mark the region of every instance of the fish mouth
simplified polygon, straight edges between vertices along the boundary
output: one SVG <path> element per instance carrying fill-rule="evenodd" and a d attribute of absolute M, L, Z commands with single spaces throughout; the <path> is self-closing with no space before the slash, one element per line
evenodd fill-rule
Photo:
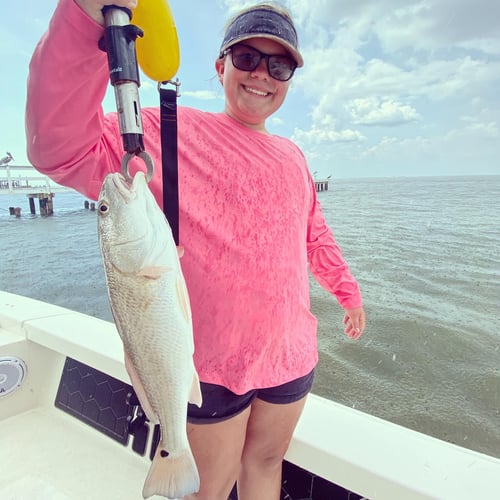
<path fill-rule="evenodd" d="M 127 203 L 131 201 L 136 198 L 136 192 L 134 188 L 134 182 L 130 183 L 121 173 L 117 173 L 113 175 L 112 174 L 111 179 L 113 186 L 118 194 L 122 197 L 125 202 Z"/>

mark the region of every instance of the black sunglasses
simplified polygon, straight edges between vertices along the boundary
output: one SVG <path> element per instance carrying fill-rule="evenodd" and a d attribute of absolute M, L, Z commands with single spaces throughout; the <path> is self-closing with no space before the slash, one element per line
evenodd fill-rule
<path fill-rule="evenodd" d="M 222 55 L 226 56 L 228 52 L 231 52 L 233 66 L 238 69 L 244 71 L 254 71 L 259 65 L 263 58 L 266 60 L 267 69 L 270 76 L 275 79 L 281 81 L 287 81 L 291 79 L 298 64 L 292 58 L 285 55 L 273 55 L 265 54 L 253 47 L 241 43 L 233 46 L 223 51 Z"/>

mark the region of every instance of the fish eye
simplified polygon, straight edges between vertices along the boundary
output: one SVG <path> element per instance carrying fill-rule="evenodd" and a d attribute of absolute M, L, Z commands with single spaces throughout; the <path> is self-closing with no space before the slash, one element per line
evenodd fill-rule
<path fill-rule="evenodd" d="M 108 214 L 110 208 L 108 203 L 107 202 L 103 200 L 104 201 L 99 202 L 98 207 L 98 213 L 102 215 L 107 215 L 107 212 Z"/>

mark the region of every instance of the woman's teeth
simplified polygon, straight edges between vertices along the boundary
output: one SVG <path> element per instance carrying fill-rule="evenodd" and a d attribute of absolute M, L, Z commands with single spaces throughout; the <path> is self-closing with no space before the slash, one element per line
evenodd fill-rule
<path fill-rule="evenodd" d="M 266 92 L 255 89 L 250 87 L 244 86 L 244 87 L 246 91 L 254 94 L 257 95 L 265 97 L 265 96 L 269 95 L 269 92 Z"/>

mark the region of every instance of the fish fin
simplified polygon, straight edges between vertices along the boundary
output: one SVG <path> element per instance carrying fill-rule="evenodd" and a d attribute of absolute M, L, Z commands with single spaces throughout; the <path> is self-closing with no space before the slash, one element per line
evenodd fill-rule
<path fill-rule="evenodd" d="M 163 274 L 167 272 L 172 271 L 172 268 L 165 266 L 146 266 L 142 268 L 137 272 L 137 276 L 142 276 L 147 278 L 156 279 L 160 278 Z"/>
<path fill-rule="evenodd" d="M 141 381 L 130 357 L 125 350 L 125 367 L 130 378 L 134 389 L 143 410 L 147 417 L 151 423 L 155 424 L 159 423 L 159 420 L 152 408 L 151 404 L 150 404 L 143 386 Z"/>
<path fill-rule="evenodd" d="M 176 286 L 177 294 L 178 298 L 184 317 L 186 321 L 191 322 L 191 311 L 188 292 L 184 281 L 181 275 L 177 276 Z"/>
<path fill-rule="evenodd" d="M 200 408 L 202 405 L 202 395 L 200 385 L 199 377 L 196 370 L 194 370 L 193 378 L 191 387 L 189 397 L 188 399 L 189 403 L 197 405 Z"/>
<path fill-rule="evenodd" d="M 182 498 L 198 491 L 200 486 L 200 481 L 198 471 L 190 448 L 188 447 L 184 450 L 180 456 L 175 457 L 169 455 L 162 440 L 157 449 L 152 463 L 145 481 L 142 493 L 145 499 L 155 495 L 163 496 L 171 499 Z"/>

